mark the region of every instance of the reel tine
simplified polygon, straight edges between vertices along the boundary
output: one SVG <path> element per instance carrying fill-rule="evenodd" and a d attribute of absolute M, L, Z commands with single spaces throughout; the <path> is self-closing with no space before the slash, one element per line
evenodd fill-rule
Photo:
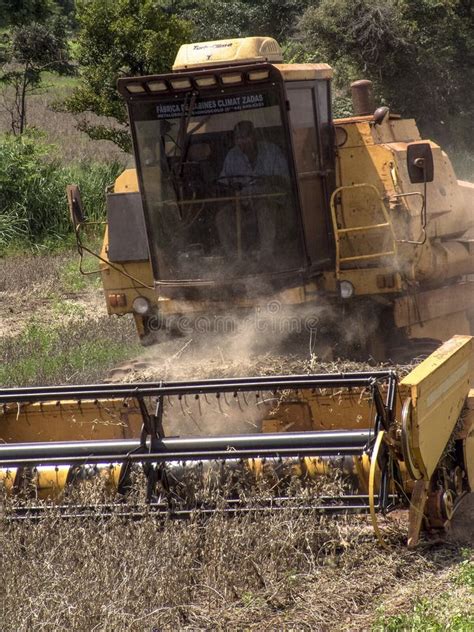
<path fill-rule="evenodd" d="M 196 399 L 198 403 L 198 407 L 199 415 L 202 416 L 201 398 L 200 398 L 199 394 L 196 394 L 195 397 L 195 401 Z"/>
<path fill-rule="evenodd" d="M 218 391 L 216 394 L 216 398 L 217 400 L 220 413 L 223 414 L 222 406 L 221 403 L 220 394 Z"/>

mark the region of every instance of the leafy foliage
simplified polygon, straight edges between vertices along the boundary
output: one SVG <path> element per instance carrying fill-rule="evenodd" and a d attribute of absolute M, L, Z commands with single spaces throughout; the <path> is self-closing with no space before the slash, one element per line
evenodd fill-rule
<path fill-rule="evenodd" d="M 189 40 L 191 29 L 185 21 L 173 15 L 169 15 L 152 0 L 81 0 L 77 5 L 77 20 L 81 28 L 78 43 L 78 60 L 81 70 L 81 83 L 72 96 L 64 104 L 65 109 L 76 114 L 89 111 L 113 119 L 110 126 L 98 125 L 83 121 L 80 128 L 93 138 L 112 140 L 125 150 L 130 150 L 130 140 L 126 130 L 127 119 L 125 106 L 116 89 L 117 77 L 161 73 L 170 70 L 179 45 Z"/>
<path fill-rule="evenodd" d="M 464 140 L 468 146 L 472 145 L 472 127 L 469 123 L 474 115 L 474 44 L 472 3 L 458 0 L 396 0 L 322 0 L 316 6 L 308 9 L 302 18 L 301 29 L 306 47 L 318 49 L 327 61 L 336 67 L 338 86 L 347 85 L 350 80 L 364 76 L 374 81 L 380 99 L 388 103 L 401 114 L 416 117 L 423 130 L 429 130 L 441 141 Z"/>
<path fill-rule="evenodd" d="M 306 7 L 312 3 L 308 0 L 234 0 L 230 2 L 223 2 L 219 0 L 208 0 L 194 1 L 179 0 L 168 3 L 168 9 L 191 21 L 194 27 L 193 34 L 193 40 L 198 41 L 257 35 L 272 36 L 282 41 L 287 39 L 293 32 L 298 18 Z"/>
<path fill-rule="evenodd" d="M 67 203 L 65 191 L 67 183 L 75 182 L 80 186 L 85 206 L 91 219 L 102 219 L 104 212 L 104 191 L 107 185 L 111 184 L 122 168 L 119 164 L 79 164 L 63 167 L 54 157 L 54 147 L 45 145 L 37 135 L 25 134 L 19 137 L 5 137 L 0 142 L 0 225 L 1 229 L 0 248 L 5 248 L 16 240 L 39 240 L 52 235 L 59 237 L 66 235 L 71 229 L 67 211 Z"/>
<path fill-rule="evenodd" d="M 52 0 L 2 0 L 0 7 L 0 26 L 9 26 L 18 27 L 33 22 L 43 23 L 50 18 L 56 13 L 58 8 L 56 3 Z"/>

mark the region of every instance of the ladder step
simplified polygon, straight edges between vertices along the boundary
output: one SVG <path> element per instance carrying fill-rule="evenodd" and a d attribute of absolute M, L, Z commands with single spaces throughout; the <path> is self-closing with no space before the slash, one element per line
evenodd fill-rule
<path fill-rule="evenodd" d="M 393 256 L 396 254 L 394 250 L 390 251 L 369 254 L 356 256 L 340 258 L 339 261 L 341 263 L 353 261 L 363 260 L 374 259 L 386 256 Z"/>
<path fill-rule="evenodd" d="M 346 228 L 337 230 L 338 234 L 341 233 L 345 233 L 370 230 L 385 228 L 389 227 L 391 225 L 387 222 L 384 223 L 376 224 L 363 226 L 353 227 Z"/>

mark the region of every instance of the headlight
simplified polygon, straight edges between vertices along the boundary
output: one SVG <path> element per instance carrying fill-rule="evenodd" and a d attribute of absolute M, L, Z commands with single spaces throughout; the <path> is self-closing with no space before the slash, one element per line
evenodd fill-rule
<path fill-rule="evenodd" d="M 340 281 L 339 285 L 339 289 L 341 298 L 346 299 L 348 299 L 352 297 L 354 293 L 354 288 L 351 282 L 343 280 L 344 281 Z"/>
<path fill-rule="evenodd" d="M 140 315 L 145 315 L 150 309 L 150 304 L 148 300 L 145 298 L 140 296 L 136 298 L 135 298 L 132 305 L 133 309 L 134 312 Z"/>

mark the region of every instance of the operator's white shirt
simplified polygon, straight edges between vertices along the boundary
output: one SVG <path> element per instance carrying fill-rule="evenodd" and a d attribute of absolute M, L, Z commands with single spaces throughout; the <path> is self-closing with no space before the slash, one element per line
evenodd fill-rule
<path fill-rule="evenodd" d="M 229 184 L 238 182 L 242 185 L 242 193 L 250 193 L 262 187 L 262 183 L 258 183 L 258 176 L 279 176 L 288 178 L 288 167 L 284 154 L 277 145 L 264 141 L 257 143 L 257 157 L 253 166 L 248 157 L 238 146 L 234 146 L 227 154 L 220 174 L 220 178 L 229 178 Z M 257 178 L 257 180 L 252 182 L 251 178 Z"/>

